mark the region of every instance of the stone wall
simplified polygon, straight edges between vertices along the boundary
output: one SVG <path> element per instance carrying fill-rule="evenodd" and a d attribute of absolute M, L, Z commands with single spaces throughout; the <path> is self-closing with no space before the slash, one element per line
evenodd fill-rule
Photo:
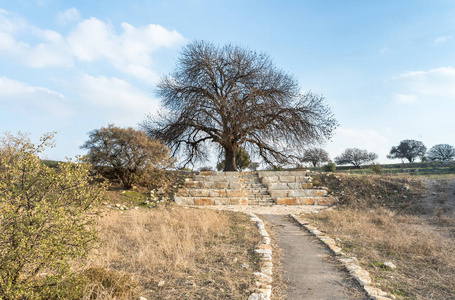
<path fill-rule="evenodd" d="M 242 188 L 243 174 L 245 173 L 233 172 L 218 172 L 204 171 L 195 176 L 191 179 L 187 179 L 184 183 L 184 187 L 177 192 L 174 198 L 177 204 L 190 205 L 248 205 L 248 193 Z"/>

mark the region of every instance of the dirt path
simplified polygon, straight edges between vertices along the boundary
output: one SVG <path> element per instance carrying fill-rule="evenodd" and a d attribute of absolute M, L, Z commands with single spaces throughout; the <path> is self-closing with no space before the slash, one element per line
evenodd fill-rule
<path fill-rule="evenodd" d="M 261 215 L 262 219 L 274 228 L 278 239 L 278 245 L 283 251 L 282 267 L 286 272 L 282 278 L 289 282 L 289 287 L 285 295 L 291 300 L 312 299 L 316 300 L 333 299 L 339 300 L 368 299 L 352 279 L 347 272 L 337 269 L 336 264 L 331 257 L 326 249 L 316 241 L 306 232 L 302 230 L 300 226 L 284 215 L 265 215 Z"/>

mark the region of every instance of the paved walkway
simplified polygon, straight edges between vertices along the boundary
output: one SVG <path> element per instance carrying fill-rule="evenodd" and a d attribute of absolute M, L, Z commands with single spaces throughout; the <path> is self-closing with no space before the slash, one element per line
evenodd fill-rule
<path fill-rule="evenodd" d="M 299 300 L 304 299 L 313 300 L 325 300 L 323 299 L 338 300 L 368 299 L 349 275 L 348 273 L 337 269 L 330 259 L 330 256 L 327 250 L 310 236 L 307 232 L 302 230 L 300 226 L 285 215 L 273 214 L 263 214 L 260 217 L 274 228 L 278 241 L 278 245 L 283 251 L 282 266 L 285 271 L 282 278 L 290 283 L 286 295 L 289 300 Z"/>

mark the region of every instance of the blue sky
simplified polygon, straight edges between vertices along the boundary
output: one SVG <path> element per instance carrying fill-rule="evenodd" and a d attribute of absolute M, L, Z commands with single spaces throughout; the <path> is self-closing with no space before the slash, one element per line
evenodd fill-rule
<path fill-rule="evenodd" d="M 156 82 L 173 69 L 181 47 L 192 40 L 207 40 L 218 44 L 233 43 L 269 54 L 277 66 L 294 75 L 304 90 L 324 95 L 340 124 L 332 141 L 323 146 L 333 158 L 349 146 L 377 152 L 381 163 L 391 162 L 385 157 L 391 147 L 406 139 L 422 140 L 427 147 L 442 143 L 455 144 L 455 1 L 387 1 L 258 1 L 214 1 L 192 0 L 170 1 L 85 1 L 27 0 L 8 1 L 0 0 L 0 132 L 28 132 L 35 141 L 46 132 L 57 131 L 57 147 L 45 153 L 45 158 L 59 160 L 86 152 L 78 148 L 87 138 L 87 132 L 111 123 L 124 127 L 135 126 L 145 118 L 146 114 L 155 112 L 160 105 L 155 93 Z"/>

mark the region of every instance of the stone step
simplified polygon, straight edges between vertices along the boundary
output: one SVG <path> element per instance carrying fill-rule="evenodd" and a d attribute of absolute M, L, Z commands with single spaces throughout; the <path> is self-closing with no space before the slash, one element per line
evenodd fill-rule
<path fill-rule="evenodd" d="M 277 197 L 276 200 L 276 204 L 279 205 L 316 205 L 329 206 L 335 204 L 337 201 L 337 199 L 333 197 Z"/>
<path fill-rule="evenodd" d="M 272 197 L 323 197 L 327 196 L 327 190 L 317 189 L 298 189 L 294 190 L 270 190 L 269 192 Z"/>

